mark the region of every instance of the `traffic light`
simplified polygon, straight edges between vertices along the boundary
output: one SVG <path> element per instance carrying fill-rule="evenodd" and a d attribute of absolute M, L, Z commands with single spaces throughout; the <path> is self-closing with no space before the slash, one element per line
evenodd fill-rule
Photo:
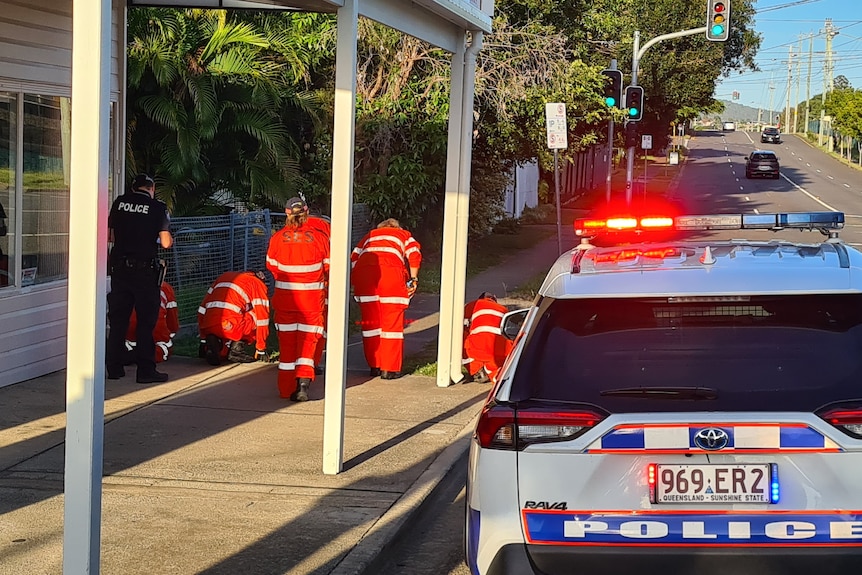
<path fill-rule="evenodd" d="M 707 10 L 706 38 L 711 41 L 726 41 L 729 36 L 730 14 L 730 0 L 708 0 Z"/>
<path fill-rule="evenodd" d="M 622 72 L 618 70 L 605 69 L 601 72 L 606 78 L 606 82 L 604 92 L 604 102 L 609 107 L 622 108 L 621 102 L 623 78 Z"/>
<path fill-rule="evenodd" d="M 627 109 L 627 119 L 630 121 L 640 121 L 643 116 L 644 92 L 642 87 L 638 86 L 627 86 L 625 92 L 625 105 Z"/>

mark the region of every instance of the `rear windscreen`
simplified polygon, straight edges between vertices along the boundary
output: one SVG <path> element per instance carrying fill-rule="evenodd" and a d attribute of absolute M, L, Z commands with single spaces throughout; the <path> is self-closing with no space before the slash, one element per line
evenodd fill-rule
<path fill-rule="evenodd" d="M 752 160 L 759 161 L 763 160 L 768 161 L 772 161 L 776 159 L 776 156 L 775 156 L 771 154 L 753 154 L 752 156 Z"/>
<path fill-rule="evenodd" d="M 677 411 L 812 411 L 828 403 L 862 397 L 862 296 L 858 295 L 755 296 L 745 301 L 676 301 L 672 298 L 546 300 L 514 374 L 510 399 L 580 402 L 596 405 L 610 412 Z"/>
<path fill-rule="evenodd" d="M 776 129 L 768 129 L 764 130 L 764 133 L 768 135 L 775 135 L 779 133 L 780 132 Z"/>

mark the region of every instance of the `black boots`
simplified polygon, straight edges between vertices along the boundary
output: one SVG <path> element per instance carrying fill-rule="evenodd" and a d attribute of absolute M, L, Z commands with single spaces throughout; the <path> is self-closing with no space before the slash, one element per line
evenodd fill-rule
<path fill-rule="evenodd" d="M 381 379 L 388 380 L 392 380 L 397 379 L 402 377 L 402 373 L 399 371 L 384 371 L 380 375 Z"/>
<path fill-rule="evenodd" d="M 222 340 L 213 334 L 211 334 L 206 337 L 206 341 L 204 353 L 207 361 L 210 365 L 216 366 L 220 365 L 221 359 Z"/>
<path fill-rule="evenodd" d="M 309 378 L 297 378 L 297 385 L 296 389 L 290 398 L 293 401 L 300 402 L 304 402 L 309 400 L 307 391 L 311 384 L 312 380 Z"/>
<path fill-rule="evenodd" d="M 239 341 L 234 341 L 229 344 L 229 349 L 228 360 L 237 363 L 250 363 L 255 361 L 253 356 L 246 353 L 244 344 Z"/>

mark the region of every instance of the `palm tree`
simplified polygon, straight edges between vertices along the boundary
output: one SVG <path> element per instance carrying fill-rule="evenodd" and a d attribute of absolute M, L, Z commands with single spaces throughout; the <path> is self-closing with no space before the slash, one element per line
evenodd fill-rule
<path fill-rule="evenodd" d="M 286 27 L 284 17 L 266 27 L 223 10 L 142 8 L 129 10 L 127 160 L 127 173 L 148 172 L 157 178 L 159 194 L 175 215 L 205 214 L 226 210 L 225 204 L 238 201 L 252 207 L 283 204 L 301 181 L 298 160 L 301 151 L 280 117 L 284 109 L 299 110 L 300 114 L 314 114 L 314 102 L 300 88 L 305 73 L 302 56 L 284 57 Z"/>

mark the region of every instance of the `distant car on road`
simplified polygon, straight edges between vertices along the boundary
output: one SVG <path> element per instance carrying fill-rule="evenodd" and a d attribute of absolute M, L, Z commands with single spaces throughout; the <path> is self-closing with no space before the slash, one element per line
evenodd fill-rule
<path fill-rule="evenodd" d="M 765 150 L 753 150 L 746 159 L 746 170 L 745 172 L 746 178 L 765 177 L 770 177 L 778 180 L 780 167 L 778 156 L 773 151 Z"/>
<path fill-rule="evenodd" d="M 762 130 L 761 136 L 761 143 L 770 143 L 781 144 L 781 135 L 780 130 L 776 127 L 767 127 Z"/>
<path fill-rule="evenodd" d="M 735 123 L 733 122 L 724 122 L 723 125 L 723 130 L 726 131 L 735 131 Z"/>
<path fill-rule="evenodd" d="M 466 558 L 472 575 L 671 574 L 724 575 L 732 574 L 847 575 L 859 572 L 862 560 L 862 402 L 862 252 L 839 239 L 844 213 L 808 213 L 685 215 L 672 218 L 680 231 L 734 230 L 751 235 L 786 229 L 829 237 L 798 242 L 759 239 L 662 241 L 606 247 L 583 243 L 558 258 L 530 308 L 507 313 L 500 330 L 516 343 L 483 406 L 471 444 L 467 481 Z M 640 227 L 653 227 L 654 214 L 639 220 Z"/>

